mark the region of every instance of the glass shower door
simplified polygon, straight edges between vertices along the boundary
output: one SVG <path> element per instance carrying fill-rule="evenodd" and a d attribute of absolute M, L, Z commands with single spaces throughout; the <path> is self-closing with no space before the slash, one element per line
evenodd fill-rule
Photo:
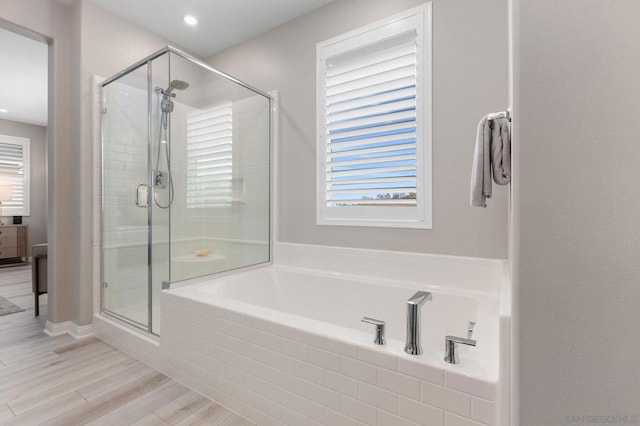
<path fill-rule="evenodd" d="M 149 244 L 151 216 L 149 186 L 148 87 L 147 64 L 132 72 L 104 86 L 102 94 L 102 147 L 103 169 L 102 198 L 102 308 L 109 313 L 145 329 L 150 327 L 150 302 L 149 293 L 151 248 Z"/>

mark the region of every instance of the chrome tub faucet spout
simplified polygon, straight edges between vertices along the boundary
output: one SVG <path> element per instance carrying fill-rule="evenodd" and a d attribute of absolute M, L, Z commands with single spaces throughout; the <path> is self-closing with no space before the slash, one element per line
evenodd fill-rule
<path fill-rule="evenodd" d="M 420 341 L 421 334 L 420 325 L 420 311 L 423 304 L 427 301 L 432 300 L 432 295 L 430 292 L 418 291 L 412 297 L 407 300 L 407 314 L 406 339 L 405 352 L 412 355 L 420 355 L 423 353 Z"/>

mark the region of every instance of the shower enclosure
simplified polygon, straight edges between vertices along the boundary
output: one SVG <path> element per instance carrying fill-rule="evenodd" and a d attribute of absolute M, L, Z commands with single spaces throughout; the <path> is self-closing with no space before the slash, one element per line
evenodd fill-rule
<path fill-rule="evenodd" d="M 210 67 L 202 61 L 168 46 L 101 83 L 102 183 L 102 283 L 101 306 L 103 312 L 155 334 L 160 334 L 160 290 L 178 281 L 270 262 L 270 123 L 271 99 L 268 95 Z"/>

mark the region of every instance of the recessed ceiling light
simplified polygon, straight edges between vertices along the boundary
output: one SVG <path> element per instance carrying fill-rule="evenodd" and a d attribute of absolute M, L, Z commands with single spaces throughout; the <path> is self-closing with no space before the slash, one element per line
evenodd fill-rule
<path fill-rule="evenodd" d="M 7 109 L 1 108 L 0 109 L 0 113 L 7 113 L 8 111 Z"/>
<path fill-rule="evenodd" d="M 192 15 L 188 14 L 183 14 L 183 21 L 188 25 L 193 26 L 197 25 L 198 21 L 196 17 Z"/>

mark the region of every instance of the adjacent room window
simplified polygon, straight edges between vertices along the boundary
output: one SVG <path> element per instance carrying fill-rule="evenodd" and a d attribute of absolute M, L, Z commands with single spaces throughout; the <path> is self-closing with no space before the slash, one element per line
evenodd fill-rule
<path fill-rule="evenodd" d="M 341 225 L 430 228 L 432 224 L 431 149 L 431 3 L 317 44 L 317 142 L 318 151 L 317 223 L 324 225 Z"/>
<path fill-rule="evenodd" d="M 189 113 L 187 117 L 187 178 L 186 203 L 188 208 L 222 207 L 231 205 L 232 192 L 232 105 L 230 102 L 207 110 Z"/>
<path fill-rule="evenodd" d="M 11 199 L 1 199 L 3 216 L 30 216 L 30 173 L 29 169 L 30 161 L 30 155 L 29 151 L 30 143 L 29 139 L 19 137 L 0 135 L 0 184 L 3 188 L 3 197 L 10 192 Z M 10 187 L 10 191 L 6 191 L 7 187 Z"/>

